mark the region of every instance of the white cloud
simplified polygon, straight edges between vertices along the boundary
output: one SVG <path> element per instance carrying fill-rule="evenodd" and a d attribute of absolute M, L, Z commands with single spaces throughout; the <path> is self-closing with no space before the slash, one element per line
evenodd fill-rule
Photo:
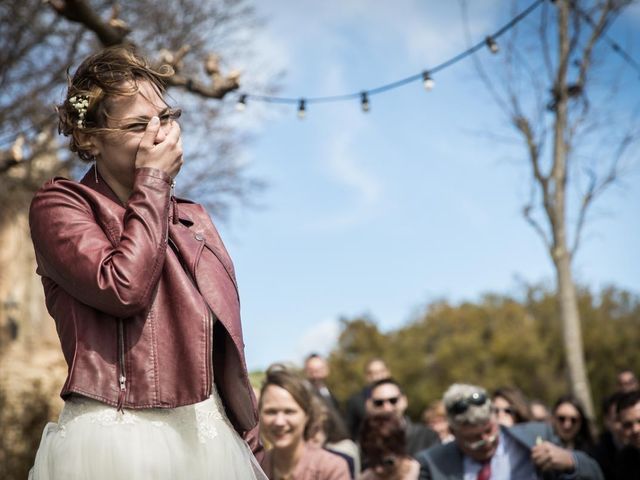
<path fill-rule="evenodd" d="M 322 156 L 326 159 L 329 176 L 340 185 L 348 190 L 348 202 L 338 211 L 332 212 L 325 216 L 321 215 L 306 226 L 312 230 L 332 230 L 357 225 L 370 219 L 376 212 L 382 196 L 383 189 L 380 180 L 372 173 L 364 168 L 362 159 L 355 153 L 359 150 L 354 147 L 355 139 L 358 135 L 357 128 L 353 123 L 348 121 L 335 126 L 329 137 L 326 147 L 326 153 Z"/>
<path fill-rule="evenodd" d="M 313 325 L 308 329 L 298 338 L 295 348 L 295 358 L 302 362 L 309 353 L 315 352 L 326 356 L 335 346 L 340 333 L 340 324 L 338 318 L 327 318 Z"/>
<path fill-rule="evenodd" d="M 351 105 L 343 105 L 338 113 L 333 118 L 339 119 L 331 124 L 323 136 L 327 139 L 324 145 L 324 151 L 320 153 L 320 158 L 324 159 L 328 174 L 332 180 L 338 184 L 338 188 L 346 188 L 348 203 L 337 212 L 332 212 L 324 216 L 320 216 L 307 225 L 311 230 L 330 230 L 352 226 L 367 220 L 374 214 L 381 198 L 383 190 L 381 182 L 372 172 L 365 169 L 363 161 L 356 152 L 360 151 L 356 144 L 358 138 L 364 135 L 365 121 L 362 113 Z M 338 66 L 326 69 L 321 88 L 325 91 L 345 91 L 343 71 Z"/>

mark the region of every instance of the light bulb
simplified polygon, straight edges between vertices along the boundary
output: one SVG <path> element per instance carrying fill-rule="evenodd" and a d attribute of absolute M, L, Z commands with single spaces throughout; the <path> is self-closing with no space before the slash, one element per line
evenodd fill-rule
<path fill-rule="evenodd" d="M 241 94 L 236 104 L 236 110 L 240 112 L 244 111 L 246 107 L 246 101 L 247 95 L 245 94 Z"/>
<path fill-rule="evenodd" d="M 495 40 L 490 36 L 486 36 L 485 42 L 490 51 L 494 54 L 498 53 L 499 49 L 499 47 Z"/>
<path fill-rule="evenodd" d="M 306 103 L 304 99 L 300 99 L 299 104 L 298 110 L 297 114 L 299 119 L 304 119 L 306 115 Z"/>
<path fill-rule="evenodd" d="M 367 112 L 370 110 L 370 106 L 367 92 L 362 92 L 361 95 L 361 107 L 363 111 L 363 112 Z"/>
<path fill-rule="evenodd" d="M 423 85 L 425 89 L 425 90 L 429 91 L 433 89 L 435 85 L 435 81 L 433 79 L 427 71 L 424 71 L 422 75 L 423 77 Z"/>

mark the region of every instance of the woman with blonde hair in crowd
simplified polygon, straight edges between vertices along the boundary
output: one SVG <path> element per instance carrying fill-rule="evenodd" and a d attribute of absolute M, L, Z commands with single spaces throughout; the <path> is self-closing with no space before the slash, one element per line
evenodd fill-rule
<path fill-rule="evenodd" d="M 301 377 L 277 364 L 268 370 L 261 390 L 259 408 L 261 433 L 271 447 L 266 453 L 262 466 L 271 480 L 347 480 L 351 478 L 346 460 L 337 455 L 327 451 L 309 441 L 316 432 L 318 425 L 318 405 L 309 383 Z"/>

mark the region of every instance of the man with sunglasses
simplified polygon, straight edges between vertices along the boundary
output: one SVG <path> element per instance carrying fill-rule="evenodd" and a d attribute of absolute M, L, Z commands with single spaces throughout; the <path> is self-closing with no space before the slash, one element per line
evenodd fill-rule
<path fill-rule="evenodd" d="M 415 423 L 405 414 L 408 404 L 407 398 L 403 393 L 398 383 L 390 378 L 376 381 L 372 386 L 366 404 L 367 415 L 374 415 L 382 413 L 394 413 L 400 420 L 405 428 L 407 445 L 407 453 L 413 456 L 418 452 L 432 446 L 440 443 L 439 438 L 436 432 L 424 425 Z"/>
<path fill-rule="evenodd" d="M 636 480 L 640 474 L 640 391 L 636 390 L 631 392 L 624 393 L 619 397 L 617 405 L 617 413 L 621 428 L 622 440 L 624 446 L 617 453 L 615 457 L 614 476 L 615 480 Z"/>
<path fill-rule="evenodd" d="M 522 423 L 509 428 L 500 426 L 491 407 L 491 401 L 485 389 L 474 385 L 454 384 L 445 393 L 443 399 L 448 419 L 455 441 L 428 449 L 415 456 L 421 465 L 420 480 L 532 480 L 542 478 L 546 480 L 602 480 L 603 476 L 595 460 L 582 452 L 566 450 L 556 445 L 558 440 L 548 424 L 535 422 Z"/>

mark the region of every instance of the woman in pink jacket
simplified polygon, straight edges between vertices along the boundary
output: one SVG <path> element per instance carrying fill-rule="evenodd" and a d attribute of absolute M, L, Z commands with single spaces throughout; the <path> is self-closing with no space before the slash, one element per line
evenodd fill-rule
<path fill-rule="evenodd" d="M 271 480 L 350 480 L 349 468 L 345 459 L 307 442 L 313 436 L 318 425 L 319 402 L 323 401 L 314 396 L 308 383 L 297 375 L 279 366 L 272 367 L 268 370 L 266 379 L 261 390 L 259 406 L 261 433 L 271 448 L 266 454 L 263 464 L 263 468 Z"/>

